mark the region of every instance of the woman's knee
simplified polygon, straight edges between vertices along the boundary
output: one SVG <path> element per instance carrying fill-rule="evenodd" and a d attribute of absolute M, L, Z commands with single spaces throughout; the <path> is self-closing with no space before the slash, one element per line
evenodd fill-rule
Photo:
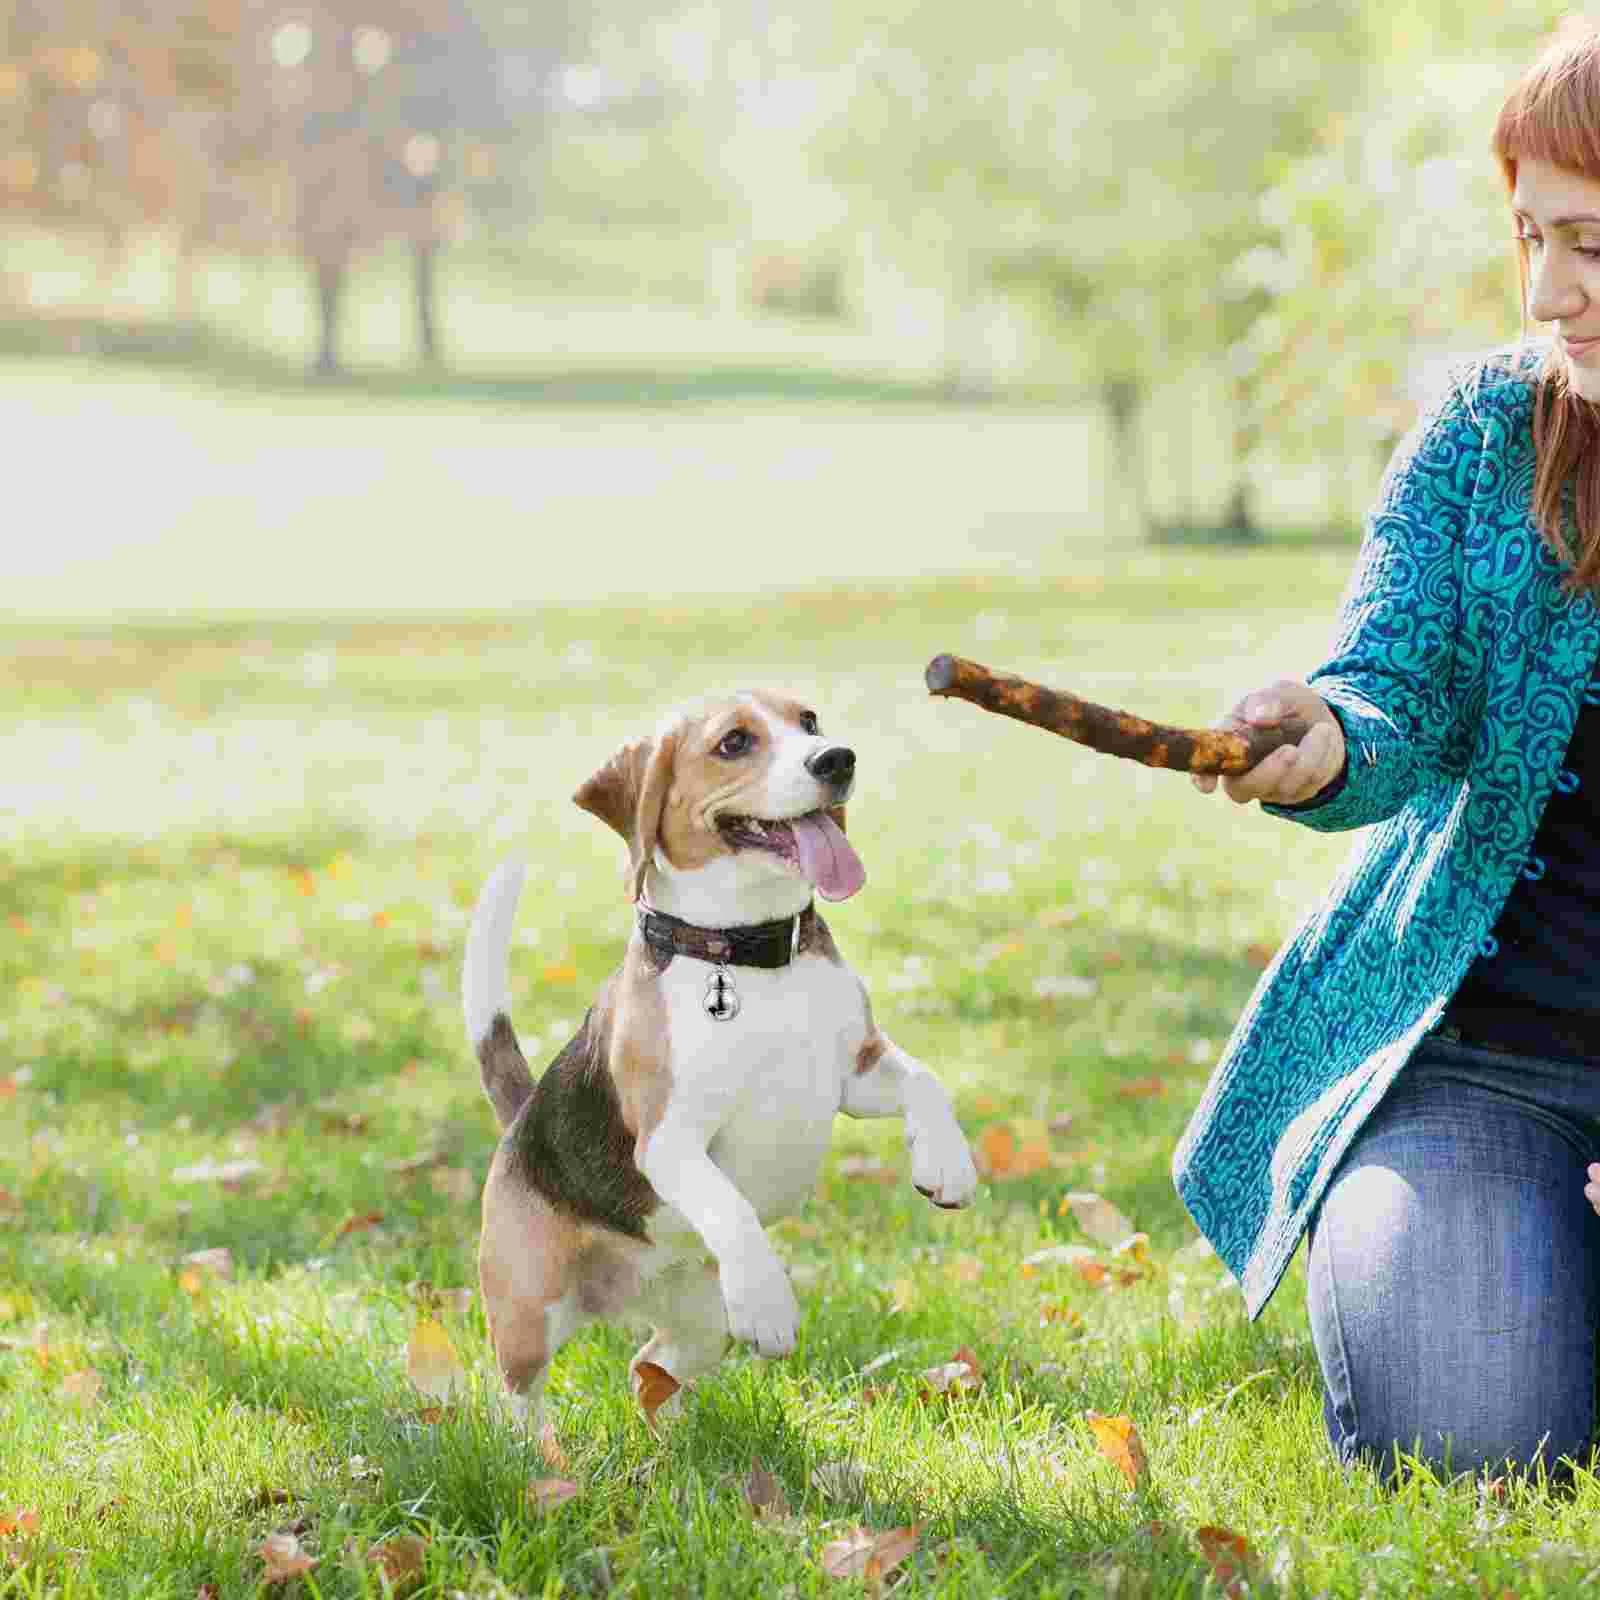
<path fill-rule="evenodd" d="M 1594 1422 L 1596 1276 L 1589 1249 L 1593 1219 L 1578 1184 L 1554 1183 L 1548 1167 L 1536 1177 L 1488 1170 L 1467 1150 L 1441 1159 L 1438 1145 L 1388 1142 L 1343 1165 L 1319 1212 L 1310 1245 L 1308 1307 L 1327 1394 L 1325 1412 L 1332 1441 L 1342 1459 L 1394 1464 L 1397 1450 L 1450 1473 L 1511 1464 L 1527 1469 L 1585 1455 Z"/>

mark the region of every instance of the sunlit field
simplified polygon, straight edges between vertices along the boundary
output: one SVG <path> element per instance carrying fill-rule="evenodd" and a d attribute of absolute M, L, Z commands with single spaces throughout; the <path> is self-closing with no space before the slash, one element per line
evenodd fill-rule
<path fill-rule="evenodd" d="M 490 619 L 10 628 L 2 640 L 8 729 L 0 898 L 0 1595 L 249 1595 L 285 1564 L 309 1594 L 379 1594 L 382 1570 L 437 1595 L 1041 1595 L 1215 1594 L 1229 1558 L 1259 1593 L 1576 1593 L 1599 1560 L 1592 1480 L 1567 1499 L 1513 1483 L 1500 1499 L 1416 1477 L 1398 1496 L 1335 1469 L 1323 1442 L 1299 1265 L 1256 1326 L 1176 1202 L 1167 1173 L 1172 1144 L 1267 955 L 1334 871 L 1347 841 L 1317 837 L 922 691 L 926 659 L 948 648 L 1147 712 L 1207 721 L 1229 690 L 1316 659 L 1349 551 L 1139 554 L 1053 574 L 798 588 L 644 607 L 575 604 Z M 941 1073 L 990 1176 L 971 1211 L 941 1214 L 912 1191 L 896 1126 L 844 1122 L 815 1199 L 775 1232 L 805 1306 L 799 1352 L 774 1364 L 737 1349 L 657 1436 L 626 1394 L 633 1328 L 593 1328 L 562 1350 L 550 1385 L 551 1440 L 521 1442 L 497 1421 L 473 1264 L 476 1198 L 494 1135 L 460 1031 L 456 981 L 468 908 L 486 871 L 514 852 L 531 867 L 514 952 L 515 1019 L 531 1056 L 546 1060 L 568 1037 L 627 935 L 619 843 L 568 798 L 592 769 L 679 697 L 729 682 L 796 686 L 860 756 L 850 824 L 870 881 L 829 919 L 889 1031 Z M 1124 1469 L 1098 1445 L 1088 1414 L 1128 1419 L 1147 1461 Z M 1084 1231 L 1087 1194 L 1112 1203 L 1145 1243 Z M 443 1331 L 446 1355 L 430 1369 L 417 1355 Z"/>

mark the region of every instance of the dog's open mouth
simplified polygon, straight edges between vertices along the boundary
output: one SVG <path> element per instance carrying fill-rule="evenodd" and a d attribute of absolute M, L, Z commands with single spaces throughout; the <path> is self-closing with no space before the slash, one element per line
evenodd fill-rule
<path fill-rule="evenodd" d="M 747 816 L 722 816 L 717 825 L 725 841 L 735 850 L 762 850 L 775 855 L 812 883 L 826 900 L 842 900 L 859 891 L 865 880 L 865 868 L 843 832 L 841 811 L 831 807 L 788 819 L 759 819 Z"/>

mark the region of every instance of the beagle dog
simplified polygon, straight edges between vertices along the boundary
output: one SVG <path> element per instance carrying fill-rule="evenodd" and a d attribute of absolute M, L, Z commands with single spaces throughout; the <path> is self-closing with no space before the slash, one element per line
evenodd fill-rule
<path fill-rule="evenodd" d="M 628 1368 L 637 1395 L 647 1361 L 684 1386 L 719 1362 L 730 1334 L 769 1358 L 794 1351 L 800 1308 L 764 1224 L 795 1210 L 814 1186 L 836 1116 L 905 1118 L 914 1186 L 939 1207 L 963 1207 L 978 1184 L 970 1150 L 942 1085 L 875 1025 L 863 983 L 842 960 L 813 899 L 841 900 L 859 891 L 866 873 L 842 826 L 856 768 L 853 750 L 824 736 L 812 710 L 771 692 L 739 692 L 669 716 L 652 737 L 628 743 L 577 790 L 574 801 L 625 838 L 635 922 L 621 965 L 602 987 L 575 1036 L 534 1082 L 508 1017 L 505 968 L 523 867 L 506 862 L 488 880 L 471 921 L 463 967 L 464 1014 L 487 1096 L 503 1130 L 483 1191 L 478 1275 L 493 1347 L 515 1416 L 537 1428 L 543 1385 L 555 1350 L 590 1318 L 629 1315 L 656 1325 Z"/>

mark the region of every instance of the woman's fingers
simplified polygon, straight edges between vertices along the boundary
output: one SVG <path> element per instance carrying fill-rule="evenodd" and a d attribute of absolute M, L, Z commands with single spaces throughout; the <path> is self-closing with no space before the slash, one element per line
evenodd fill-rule
<path fill-rule="evenodd" d="M 1345 759 L 1342 727 L 1324 701 L 1306 685 L 1283 678 L 1243 696 L 1215 726 L 1236 731 L 1277 724 L 1289 716 L 1298 716 L 1310 726 L 1298 745 L 1282 745 L 1245 774 L 1222 779 L 1223 792 L 1236 803 L 1298 804 L 1314 796 L 1337 775 Z M 1217 778 L 1197 776 L 1192 780 L 1201 793 L 1211 793 L 1217 786 Z"/>

